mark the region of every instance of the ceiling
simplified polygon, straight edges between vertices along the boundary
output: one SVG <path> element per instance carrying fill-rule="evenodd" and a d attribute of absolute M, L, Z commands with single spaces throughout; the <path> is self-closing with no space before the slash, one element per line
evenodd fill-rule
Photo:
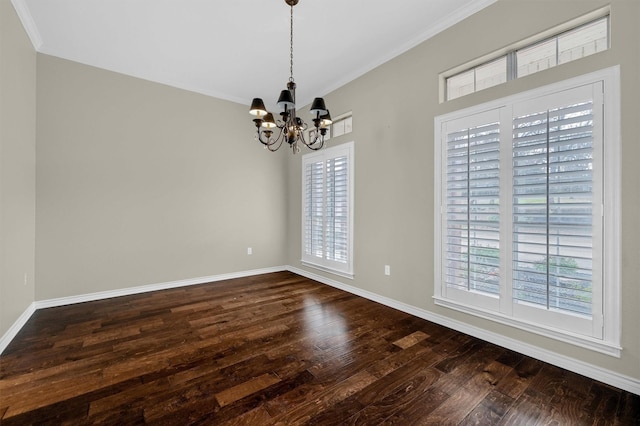
<path fill-rule="evenodd" d="M 12 0 L 17 12 L 36 50 L 42 53 L 247 105 L 253 97 L 262 97 L 271 110 L 289 78 L 290 7 L 281 0 Z M 301 0 L 294 8 L 294 75 L 297 86 L 298 104 L 308 104 L 313 97 L 324 95 L 398 55 L 496 1 L 492 0 Z"/>

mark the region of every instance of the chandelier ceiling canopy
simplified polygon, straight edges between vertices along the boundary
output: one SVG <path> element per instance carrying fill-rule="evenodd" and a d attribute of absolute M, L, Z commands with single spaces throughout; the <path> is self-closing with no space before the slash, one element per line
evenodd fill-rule
<path fill-rule="evenodd" d="M 290 7 L 290 76 L 285 89 L 281 91 L 277 104 L 281 110 L 279 119 L 275 119 L 273 114 L 267 110 L 262 98 L 254 98 L 250 107 L 250 114 L 256 117 L 253 121 L 256 127 L 256 139 L 271 151 L 277 151 L 285 140 L 295 153 L 300 151 L 299 143 L 313 150 L 319 150 L 324 146 L 327 127 L 332 123 L 329 111 L 326 107 L 323 98 L 314 98 L 310 110 L 312 117 L 313 125 L 311 129 L 303 119 L 296 115 L 296 103 L 295 93 L 296 85 L 293 75 L 293 8 L 300 0 L 284 0 Z"/>

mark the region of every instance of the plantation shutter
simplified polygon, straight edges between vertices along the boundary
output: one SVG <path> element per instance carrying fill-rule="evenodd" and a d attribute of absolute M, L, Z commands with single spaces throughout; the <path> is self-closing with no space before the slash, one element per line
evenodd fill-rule
<path fill-rule="evenodd" d="M 619 209 L 616 205 L 619 196 L 619 142 L 615 121 L 615 83 L 592 76 L 547 87 L 474 108 L 436 118 L 436 201 L 435 304 L 464 312 L 611 354 L 619 353 L 619 332 L 616 314 L 619 310 Z M 617 73 L 614 69 L 610 80 L 616 81 Z M 605 140 L 610 144 L 605 157 Z"/>
<path fill-rule="evenodd" d="M 326 161 L 326 201 L 325 218 L 326 222 L 325 231 L 325 254 L 327 259 L 343 263 L 347 263 L 348 235 L 348 162 L 346 156 L 330 159 Z"/>
<path fill-rule="evenodd" d="M 446 241 L 444 246 L 446 263 L 444 279 L 449 288 L 466 291 L 496 295 L 500 294 L 500 266 L 499 262 L 500 236 L 500 215 L 499 206 L 500 184 L 499 173 L 500 141 L 500 126 L 498 122 L 492 122 L 487 124 L 454 130 L 447 134 L 446 139 L 447 148 L 446 197 Z"/>
<path fill-rule="evenodd" d="M 351 143 L 306 155 L 303 159 L 303 261 L 318 266 L 351 274 L 352 203 L 352 155 L 353 145 Z"/>
<path fill-rule="evenodd" d="M 305 167 L 305 206 L 304 251 L 306 255 L 323 258 L 324 234 L 324 165 L 321 160 L 320 162 L 307 163 Z"/>
<path fill-rule="evenodd" d="M 534 304 L 545 309 L 563 311 L 590 316 L 592 312 L 593 266 L 594 165 L 593 160 L 593 100 L 586 100 L 515 117 L 513 122 L 513 299 L 518 303 Z"/>

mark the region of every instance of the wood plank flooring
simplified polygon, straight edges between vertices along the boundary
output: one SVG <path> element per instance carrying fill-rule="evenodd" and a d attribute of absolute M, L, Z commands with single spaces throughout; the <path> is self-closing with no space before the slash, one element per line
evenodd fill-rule
<path fill-rule="evenodd" d="M 640 425 L 640 397 L 288 272 L 282 272 L 36 311 L 0 358 L 0 422 L 3 426 L 36 424 L 103 425 L 298 425 Z"/>

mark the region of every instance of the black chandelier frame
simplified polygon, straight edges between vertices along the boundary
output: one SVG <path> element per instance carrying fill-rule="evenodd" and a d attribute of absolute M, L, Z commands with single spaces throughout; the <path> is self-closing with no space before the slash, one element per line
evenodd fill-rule
<path fill-rule="evenodd" d="M 256 117 L 253 121 L 256 127 L 256 134 L 255 139 L 265 146 L 265 148 L 273 152 L 277 151 L 282 145 L 286 141 L 295 153 L 300 152 L 299 143 L 314 151 L 324 148 L 328 127 L 332 123 L 330 113 L 326 107 L 323 98 L 315 98 L 311 105 L 310 112 L 314 118 L 312 129 L 296 113 L 296 98 L 295 94 L 296 86 L 293 76 L 293 8 L 300 0 L 284 0 L 290 7 L 290 77 L 285 90 L 281 91 L 277 104 L 282 110 L 279 114 L 281 118 L 275 121 L 273 114 L 267 110 L 262 98 L 253 98 L 249 113 Z"/>

